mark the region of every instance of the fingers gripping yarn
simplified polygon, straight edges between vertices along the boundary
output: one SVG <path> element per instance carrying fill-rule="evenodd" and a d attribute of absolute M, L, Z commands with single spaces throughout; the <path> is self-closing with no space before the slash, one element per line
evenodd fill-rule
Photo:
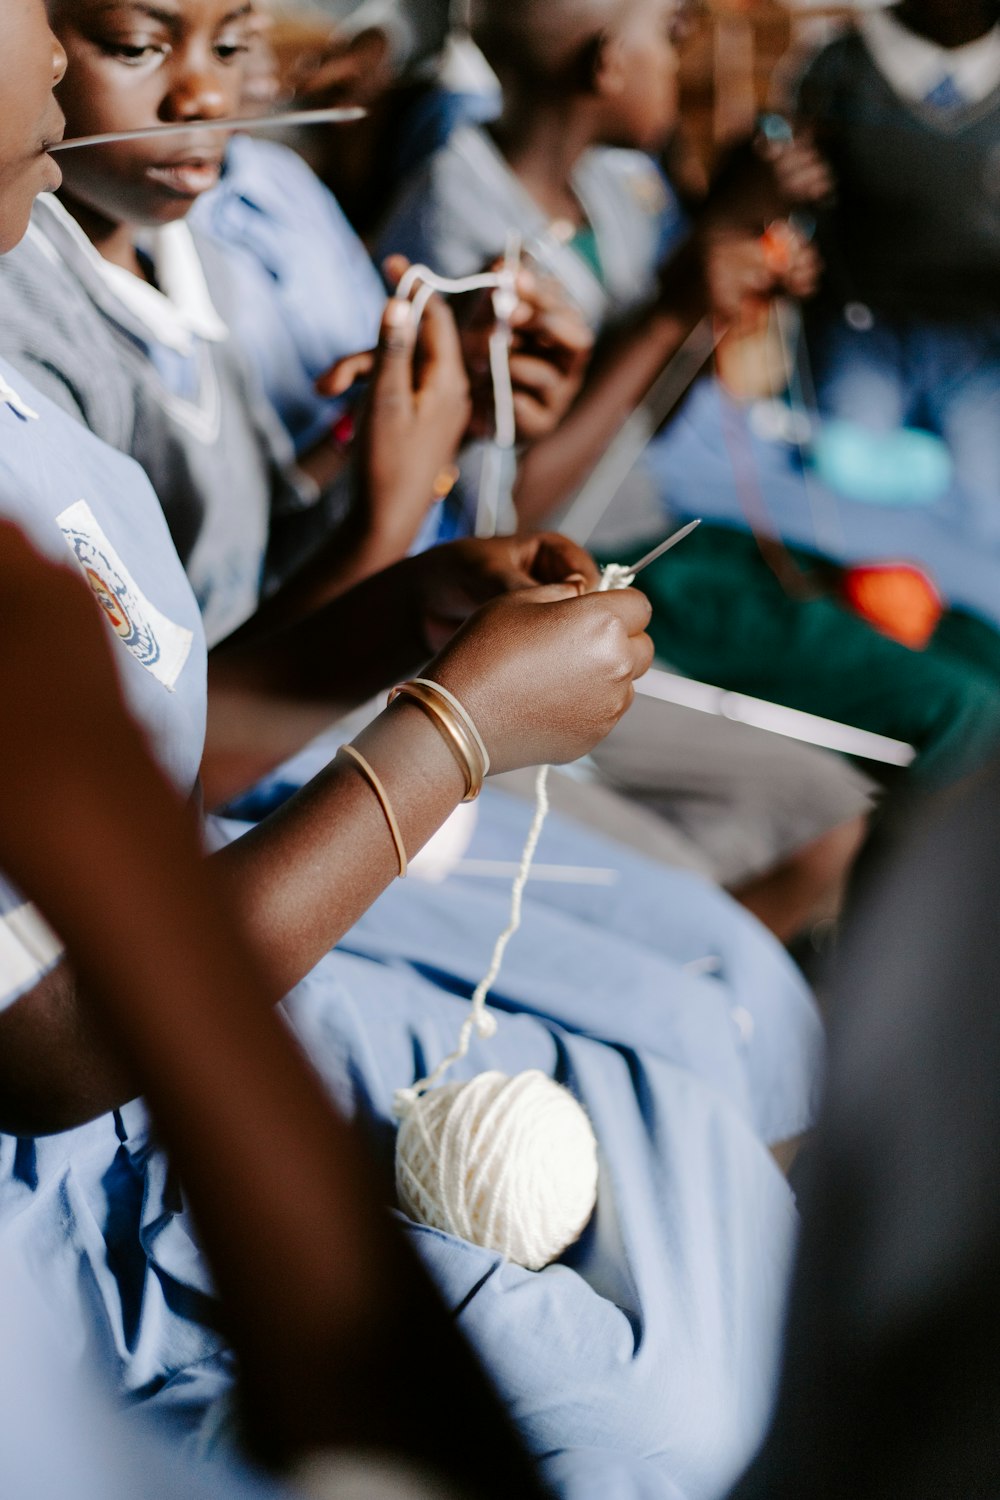
<path fill-rule="evenodd" d="M 626 566 L 615 563 L 609 563 L 604 566 L 597 592 L 606 592 L 629 588 L 634 581 L 635 573 Z"/>

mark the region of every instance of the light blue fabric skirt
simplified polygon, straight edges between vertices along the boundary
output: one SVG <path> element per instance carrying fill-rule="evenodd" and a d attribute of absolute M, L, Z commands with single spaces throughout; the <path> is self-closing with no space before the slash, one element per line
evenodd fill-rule
<path fill-rule="evenodd" d="M 498 1034 L 474 1046 L 455 1076 L 538 1067 L 574 1090 L 591 1117 L 601 1150 L 598 1212 L 581 1240 L 558 1264 L 535 1274 L 439 1232 L 411 1227 L 413 1239 L 553 1483 L 565 1495 L 709 1497 L 721 1492 L 760 1439 L 768 1412 L 794 1226 L 792 1196 L 763 1143 L 796 1134 L 812 1119 L 821 1057 L 821 1028 L 806 987 L 778 945 L 725 895 L 694 876 L 671 872 L 552 817 L 538 859 L 614 868 L 619 880 L 607 889 L 534 884 L 497 988 Z M 31 1142 L 0 1137 L 0 1232 L 23 1252 L 82 1362 L 97 1353 L 123 1394 L 193 1433 L 231 1385 L 230 1357 L 218 1332 L 211 1282 L 177 1183 L 138 1103 L 65 1136 Z M 409 881 L 392 888 L 285 1002 L 290 1023 L 341 1108 L 367 1120 L 377 1153 L 389 1164 L 394 1144 L 392 1093 L 422 1075 L 450 1049 L 507 914 L 510 883 L 452 878 L 439 887 Z M 472 851 L 481 858 L 517 859 L 531 809 L 494 792 L 484 799 Z"/>

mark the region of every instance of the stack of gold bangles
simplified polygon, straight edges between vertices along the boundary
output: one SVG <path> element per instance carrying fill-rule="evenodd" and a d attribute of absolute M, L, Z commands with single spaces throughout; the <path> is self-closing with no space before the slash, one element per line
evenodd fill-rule
<path fill-rule="evenodd" d="M 399 696 L 409 697 L 429 715 L 443 735 L 465 776 L 466 790 L 464 801 L 474 800 L 479 794 L 490 768 L 489 755 L 478 729 L 460 702 L 444 687 L 429 679 L 414 679 L 394 689 L 389 696 L 390 703 Z M 337 753 L 351 760 L 369 784 L 383 810 L 398 860 L 400 877 L 406 877 L 408 860 L 401 831 L 385 786 L 365 756 L 353 744 L 343 744 Z"/>
<path fill-rule="evenodd" d="M 479 796 L 490 767 L 489 756 L 484 742 L 471 717 L 456 697 L 446 688 L 431 679 L 416 678 L 394 688 L 387 701 L 391 704 L 397 697 L 404 696 L 418 704 L 433 720 L 448 744 L 465 776 L 466 790 L 463 801 L 468 802 Z"/>

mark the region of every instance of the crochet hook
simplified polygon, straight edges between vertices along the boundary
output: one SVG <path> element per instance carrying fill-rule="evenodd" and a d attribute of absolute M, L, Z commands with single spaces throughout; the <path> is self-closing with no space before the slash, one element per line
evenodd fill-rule
<path fill-rule="evenodd" d="M 172 134 L 201 134 L 207 131 L 251 131 L 289 125 L 349 123 L 366 117 L 367 112 L 363 107 L 341 106 L 280 113 L 246 118 L 204 119 L 170 122 L 118 132 L 107 132 L 69 139 L 54 143 L 47 149 L 52 153 L 64 150 L 149 138 Z"/>
<path fill-rule="evenodd" d="M 702 523 L 699 518 L 688 523 L 670 536 L 636 563 L 627 568 L 627 572 L 635 576 L 678 544 L 694 531 Z"/>

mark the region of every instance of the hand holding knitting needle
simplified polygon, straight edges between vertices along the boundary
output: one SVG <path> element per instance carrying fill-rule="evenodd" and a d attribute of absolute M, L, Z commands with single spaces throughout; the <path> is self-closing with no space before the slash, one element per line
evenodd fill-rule
<path fill-rule="evenodd" d="M 634 700 L 634 679 L 646 673 L 653 659 L 653 644 L 646 632 L 652 610 L 646 597 L 634 589 L 581 595 L 580 582 L 568 581 L 504 594 L 476 612 L 423 673 L 452 691 L 469 711 L 486 744 L 494 773 L 523 766 L 570 762 L 589 752 L 614 727 Z"/>
<path fill-rule="evenodd" d="M 518 442 L 533 442 L 555 430 L 578 394 L 593 350 L 593 337 L 586 323 L 551 278 L 544 278 L 525 266 L 518 271 L 516 287 L 518 299 L 510 318 L 512 334 L 510 373 Z M 456 307 L 463 358 L 474 405 L 466 436 L 473 439 L 491 434 L 494 423 L 494 398 L 489 342 L 496 323 L 491 296 L 488 292 L 460 297 Z M 328 395 L 344 394 L 355 381 L 370 377 L 375 361 L 375 351 L 365 351 L 338 361 L 317 383 L 317 390 Z M 397 287 L 410 265 L 405 256 L 388 256 L 383 268 L 390 286 Z M 490 269 L 497 272 L 504 263 L 499 259 Z M 472 304 L 471 310 L 461 307 L 463 302 Z"/>
<path fill-rule="evenodd" d="M 591 556 L 577 544 L 557 533 L 536 533 L 532 535 L 462 540 L 436 547 L 406 563 L 414 578 L 416 606 L 430 651 L 441 651 L 459 628 L 479 607 L 504 594 L 534 588 L 542 584 L 568 584 L 577 592 L 597 591 L 601 575 Z"/>
<path fill-rule="evenodd" d="M 694 532 L 701 523 L 701 519 L 697 518 L 683 526 L 632 565 L 608 564 L 603 571 L 600 591 L 606 591 L 624 587 L 630 587 L 636 576 Z"/>

